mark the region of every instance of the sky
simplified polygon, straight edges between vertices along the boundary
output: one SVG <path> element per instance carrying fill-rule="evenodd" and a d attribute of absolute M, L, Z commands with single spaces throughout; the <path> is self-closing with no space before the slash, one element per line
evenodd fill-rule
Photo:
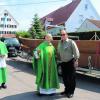
<path fill-rule="evenodd" d="M 8 10 L 11 15 L 16 19 L 19 24 L 19 31 L 21 31 L 28 30 L 32 23 L 32 21 L 34 17 L 35 14 L 37 13 L 39 17 L 40 18 L 57 9 L 61 7 L 66 5 L 72 1 L 73 0 L 0 0 L 0 13 L 2 13 L 4 9 Z M 90 0 L 92 4 L 96 10 L 99 15 L 100 15 L 100 0 Z"/>

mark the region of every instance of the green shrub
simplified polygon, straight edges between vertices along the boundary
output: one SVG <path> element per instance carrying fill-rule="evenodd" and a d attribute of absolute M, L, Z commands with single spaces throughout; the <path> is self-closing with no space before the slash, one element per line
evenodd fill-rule
<path fill-rule="evenodd" d="M 21 36 L 19 37 L 27 38 L 31 38 L 31 36 L 29 32 L 25 31 L 19 31 L 21 32 L 17 32 L 16 35 L 17 37 Z"/>

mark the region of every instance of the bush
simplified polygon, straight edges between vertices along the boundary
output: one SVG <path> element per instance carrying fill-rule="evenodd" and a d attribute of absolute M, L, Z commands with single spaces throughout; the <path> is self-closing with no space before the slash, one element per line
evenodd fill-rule
<path fill-rule="evenodd" d="M 23 31 L 19 31 L 21 32 L 17 32 L 16 36 L 19 37 L 19 36 L 25 38 L 31 38 L 31 36 L 29 32 Z"/>

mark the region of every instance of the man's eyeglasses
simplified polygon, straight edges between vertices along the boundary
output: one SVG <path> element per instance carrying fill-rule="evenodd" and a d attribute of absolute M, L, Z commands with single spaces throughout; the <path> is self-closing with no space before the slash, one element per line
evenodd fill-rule
<path fill-rule="evenodd" d="M 61 36 L 65 36 L 67 34 L 61 34 Z"/>

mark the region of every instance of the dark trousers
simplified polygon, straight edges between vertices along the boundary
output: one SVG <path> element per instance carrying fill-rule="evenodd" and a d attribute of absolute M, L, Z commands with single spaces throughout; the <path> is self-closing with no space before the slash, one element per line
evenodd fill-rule
<path fill-rule="evenodd" d="M 73 58 L 72 60 L 71 60 L 68 62 L 63 62 L 61 63 L 62 75 L 63 80 L 65 88 L 65 90 L 66 94 L 71 93 L 69 94 L 74 94 L 74 92 L 76 85 L 75 73 L 74 60 Z"/>

